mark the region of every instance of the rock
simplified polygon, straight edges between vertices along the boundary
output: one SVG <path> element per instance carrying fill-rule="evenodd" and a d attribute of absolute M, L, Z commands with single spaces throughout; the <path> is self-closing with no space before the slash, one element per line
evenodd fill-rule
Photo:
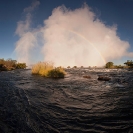
<path fill-rule="evenodd" d="M 86 78 L 91 79 L 91 77 L 87 75 L 84 75 L 83 78 Z"/>
<path fill-rule="evenodd" d="M 105 76 L 100 76 L 99 75 L 98 80 L 104 81 L 108 81 L 112 78 Z"/>
<path fill-rule="evenodd" d="M 5 65 L 1 64 L 0 65 L 0 71 L 6 71 L 7 69 L 7 67 Z"/>

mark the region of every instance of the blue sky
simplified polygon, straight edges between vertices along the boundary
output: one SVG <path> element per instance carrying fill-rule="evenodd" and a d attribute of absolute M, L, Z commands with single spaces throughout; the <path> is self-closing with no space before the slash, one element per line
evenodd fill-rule
<path fill-rule="evenodd" d="M 80 8 L 85 2 L 90 8 L 91 6 L 92 10 L 103 23 L 108 26 L 117 25 L 117 34 L 120 38 L 121 40 L 128 41 L 130 45 L 130 49 L 127 51 L 133 52 L 133 13 L 133 0 L 38 0 L 40 1 L 40 5 L 36 8 L 32 14 L 32 26 L 33 28 L 38 26 L 38 25 L 42 26 L 43 25 L 43 21 L 47 19 L 51 14 L 53 9 L 59 6 L 64 5 L 69 9 L 73 9 Z M 16 59 L 16 56 L 14 52 L 15 47 L 16 43 L 19 39 L 19 38 L 15 33 L 17 26 L 17 22 L 21 21 L 19 20 L 24 20 L 25 16 L 24 12 L 23 12 L 26 7 L 30 6 L 33 1 L 31 0 L 20 0 L 22 1 L 14 0 L 2 0 L 0 6 L 0 58 L 6 58 L 4 59 L 11 58 Z M 120 64 L 128 59 L 132 59 L 132 57 L 123 57 L 121 58 L 116 60 L 112 60 L 117 64 Z M 119 53 L 119 48 L 118 51 Z"/>

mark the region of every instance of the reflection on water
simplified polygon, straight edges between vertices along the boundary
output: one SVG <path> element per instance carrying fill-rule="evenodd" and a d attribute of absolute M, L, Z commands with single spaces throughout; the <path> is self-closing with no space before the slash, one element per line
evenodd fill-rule
<path fill-rule="evenodd" d="M 74 133 L 72 132 L 80 133 L 84 132 L 99 133 L 103 132 L 104 133 L 109 132 L 113 133 L 117 132 L 132 133 L 133 131 L 133 71 L 124 70 L 90 69 L 69 69 L 65 78 L 63 79 L 51 79 L 38 76 L 32 75 L 30 70 L 18 70 L 7 72 L 1 72 L 0 75 L 0 133 L 46 133 L 60 132 L 63 133 Z M 110 81 L 98 81 L 97 78 L 98 75 L 106 75 L 112 78 Z M 90 75 L 92 79 L 87 79 L 83 78 L 83 75 Z"/>

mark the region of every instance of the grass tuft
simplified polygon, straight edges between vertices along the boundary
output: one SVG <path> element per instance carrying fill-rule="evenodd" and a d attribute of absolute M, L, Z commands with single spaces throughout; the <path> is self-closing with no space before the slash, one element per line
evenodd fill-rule
<path fill-rule="evenodd" d="M 65 74 L 65 73 L 64 69 L 60 67 L 61 68 L 56 68 L 49 71 L 47 75 L 47 77 L 58 78 L 64 78 Z"/>
<path fill-rule="evenodd" d="M 49 62 L 40 62 L 36 64 L 32 67 L 32 74 L 37 74 L 45 77 L 56 78 L 64 78 L 65 74 L 65 72 L 63 68 L 62 67 L 54 68 L 53 63 Z"/>

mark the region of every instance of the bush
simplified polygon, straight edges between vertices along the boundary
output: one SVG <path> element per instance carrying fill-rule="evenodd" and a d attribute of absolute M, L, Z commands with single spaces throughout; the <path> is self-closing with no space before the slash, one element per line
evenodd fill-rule
<path fill-rule="evenodd" d="M 44 62 L 40 62 L 36 64 L 32 67 L 32 74 L 38 74 L 44 76 L 46 76 L 50 70 L 54 69 L 53 63 Z"/>
<path fill-rule="evenodd" d="M 65 74 L 65 72 L 63 68 L 56 68 L 51 70 L 50 70 L 47 75 L 47 77 L 58 78 L 64 78 Z"/>
<path fill-rule="evenodd" d="M 75 68 L 77 68 L 77 66 L 72 67 Z"/>
<path fill-rule="evenodd" d="M 2 64 L 6 66 L 8 68 L 14 67 L 15 69 L 17 61 L 15 60 L 10 59 L 4 60 L 5 59 L 0 59 L 0 64 Z"/>
<path fill-rule="evenodd" d="M 113 68 L 114 67 L 113 62 L 108 62 L 107 64 L 106 62 L 105 68 Z"/>
<path fill-rule="evenodd" d="M 132 68 L 133 68 L 133 61 L 131 60 L 126 60 L 128 61 L 124 63 L 127 67 Z"/>
<path fill-rule="evenodd" d="M 9 58 L 10 59 L 4 60 L 5 59 L 0 59 L 0 70 L 11 71 L 9 70 L 21 69 L 25 69 L 27 67 L 26 64 L 27 63 L 17 63 L 17 61 L 15 60 L 13 60 Z"/>
<path fill-rule="evenodd" d="M 115 65 L 114 68 L 119 69 L 123 69 L 125 67 L 120 65 Z"/>
<path fill-rule="evenodd" d="M 9 58 L 9 59 L 6 60 L 4 64 L 9 68 L 10 68 L 14 67 L 15 69 L 17 61 L 15 60 L 13 60 Z"/>
<path fill-rule="evenodd" d="M 17 63 L 16 65 L 16 69 L 25 69 L 26 67 L 26 63 Z"/>
<path fill-rule="evenodd" d="M 56 68 L 54 68 L 53 63 L 47 62 L 40 62 L 36 64 L 32 67 L 32 74 L 38 74 L 45 77 L 58 78 L 63 78 L 65 74 L 65 73 L 64 69 L 60 67 Z"/>

